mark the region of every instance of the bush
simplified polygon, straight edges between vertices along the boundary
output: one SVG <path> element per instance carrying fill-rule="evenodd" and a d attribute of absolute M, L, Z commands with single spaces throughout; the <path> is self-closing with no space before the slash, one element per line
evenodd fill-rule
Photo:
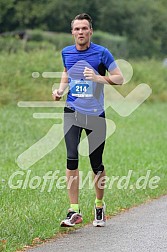
<path fill-rule="evenodd" d="M 11 33 L 11 34 L 10 38 L 9 35 L 0 39 L 0 51 L 4 50 L 10 53 L 11 52 L 16 52 L 19 50 L 23 50 L 28 51 L 36 49 L 43 49 L 52 48 L 55 50 L 60 50 L 64 47 L 69 45 L 74 44 L 74 39 L 73 39 L 71 34 L 65 33 L 61 33 L 49 32 L 38 30 L 26 30 L 24 36 L 22 40 L 19 39 L 19 35 Z M 107 48 L 112 52 L 115 57 L 119 58 L 119 57 L 123 58 L 128 56 L 127 42 L 125 37 L 118 36 L 112 35 L 108 33 L 100 31 L 95 31 L 93 35 L 92 40 L 94 43 L 100 44 Z"/>
<path fill-rule="evenodd" d="M 93 35 L 92 40 L 93 42 L 104 46 L 105 47 L 107 47 L 113 54 L 116 58 L 121 58 L 128 57 L 129 52 L 128 51 L 127 45 L 127 41 L 126 37 L 114 35 L 112 35 L 108 33 L 100 31 L 95 31 Z"/>
<path fill-rule="evenodd" d="M 34 41 L 28 41 L 28 42 L 24 40 L 20 40 L 13 38 L 0 38 L 0 49 L 1 53 L 3 51 L 10 53 L 16 53 L 20 51 L 24 51 L 27 52 L 35 50 L 51 49 L 55 50 L 56 48 L 53 44 L 46 41 L 38 41 L 40 42 Z"/>
<path fill-rule="evenodd" d="M 64 47 L 74 43 L 71 35 L 67 33 L 63 33 L 47 32 L 39 30 L 27 30 L 27 33 L 28 41 L 46 41 L 54 45 L 56 50 L 60 50 Z"/>
<path fill-rule="evenodd" d="M 127 41 L 126 37 L 119 36 L 115 35 L 112 35 L 108 33 L 100 31 L 95 31 L 92 37 L 92 41 L 95 43 L 102 45 L 107 48 L 112 52 L 114 56 L 119 57 L 128 57 Z M 45 40 L 55 45 L 57 50 L 61 50 L 64 47 L 74 43 L 71 34 L 65 33 L 44 32 L 43 32 L 39 30 L 28 30 L 27 32 L 30 40 L 41 41 Z"/>
<path fill-rule="evenodd" d="M 16 37 L 15 38 L 11 37 L 6 37 L 4 38 L 0 37 L 0 51 L 5 51 L 9 53 L 14 53 L 21 49 L 23 49 L 23 41 L 22 41 Z"/>

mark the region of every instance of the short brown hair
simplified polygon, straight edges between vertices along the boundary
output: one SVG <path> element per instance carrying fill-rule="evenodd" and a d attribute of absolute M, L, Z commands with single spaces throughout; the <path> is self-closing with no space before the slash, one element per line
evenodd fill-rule
<path fill-rule="evenodd" d="M 73 24 L 75 20 L 82 20 L 86 19 L 89 23 L 91 29 L 92 27 L 92 18 L 86 13 L 82 13 L 80 14 L 79 14 L 72 20 L 71 25 L 71 29 L 73 29 Z"/>

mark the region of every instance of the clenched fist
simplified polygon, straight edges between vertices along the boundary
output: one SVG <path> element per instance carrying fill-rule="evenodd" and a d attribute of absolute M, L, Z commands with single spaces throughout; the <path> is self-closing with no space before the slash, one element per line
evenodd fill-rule
<path fill-rule="evenodd" d="M 83 73 L 85 78 L 85 79 L 95 81 L 93 82 L 97 82 L 97 76 L 93 70 L 94 69 L 91 69 L 87 67 L 86 66 Z"/>
<path fill-rule="evenodd" d="M 52 93 L 53 100 L 58 101 L 62 98 L 63 92 L 63 90 L 57 89 L 55 89 Z"/>

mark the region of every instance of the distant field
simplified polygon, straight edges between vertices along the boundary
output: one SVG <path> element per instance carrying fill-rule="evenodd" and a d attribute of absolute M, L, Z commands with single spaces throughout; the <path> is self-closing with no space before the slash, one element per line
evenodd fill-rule
<path fill-rule="evenodd" d="M 17 101 L 24 100 L 51 100 L 51 90 L 54 83 L 59 83 L 59 78 L 46 79 L 42 77 L 42 72 L 61 72 L 63 68 L 61 58 L 61 53 L 53 50 L 36 50 L 28 53 L 21 51 L 14 54 L 9 54 L 2 52 L 0 56 L 0 64 L 1 68 L 0 81 L 0 105 L 11 104 L 16 104 Z M 139 61 L 129 60 L 133 68 L 133 77 L 131 81 L 123 87 L 119 87 L 119 91 L 124 94 L 126 94 L 136 86 L 141 83 L 146 83 L 150 85 L 153 90 L 153 92 L 148 101 L 167 101 L 167 91 L 166 87 L 167 77 L 167 69 L 163 65 L 161 61 L 143 59 Z M 32 72 L 39 72 L 40 75 L 39 78 L 32 78 Z"/>
<path fill-rule="evenodd" d="M 0 220 L 1 226 L 0 230 L 1 246 L 6 246 L 6 250 L 0 250 L 9 252 L 19 249 L 26 245 L 38 243 L 42 240 L 52 237 L 59 232 L 64 232 L 64 229 L 60 229 L 59 224 L 60 220 L 65 217 L 68 206 L 68 201 L 66 189 L 58 189 L 57 179 L 49 191 L 49 180 L 42 190 L 43 177 L 48 172 L 59 171 L 58 177 L 65 175 L 66 156 L 64 142 L 63 140 L 59 146 L 27 170 L 23 170 L 18 167 L 15 161 L 20 154 L 46 134 L 54 123 L 54 119 L 33 119 L 31 115 L 35 112 L 55 112 L 58 110 L 51 108 L 47 108 L 43 109 L 39 108 L 18 108 L 16 104 L 4 106 L 0 110 L 0 143 L 1 147 L 0 158 L 1 177 L 0 184 Z M 105 196 L 105 200 L 107 204 L 107 216 L 111 216 L 119 212 L 123 209 L 133 206 L 167 193 L 167 171 L 166 158 L 167 142 L 166 127 L 167 119 L 165 115 L 167 107 L 166 103 L 148 103 L 144 104 L 137 110 L 127 118 L 122 118 L 109 108 L 107 111 L 107 117 L 113 120 L 116 125 L 116 131 L 111 137 L 107 139 L 104 156 L 104 162 L 109 180 L 107 186 Z M 80 204 L 84 219 L 83 225 L 93 220 L 93 209 L 95 194 L 93 189 L 89 189 L 88 181 L 80 191 Z M 91 168 L 87 157 L 81 156 L 79 168 L 84 172 L 83 178 L 86 177 Z M 131 176 L 127 188 L 125 188 L 125 181 L 120 182 L 119 177 L 126 176 L 131 172 Z M 33 180 L 35 175 L 42 179 L 40 185 L 36 188 L 37 180 Z M 149 181 L 154 177 L 154 189 L 149 188 Z M 144 185 L 144 178 L 139 182 L 139 177 L 147 175 L 147 180 Z M 111 183 L 112 176 L 119 176 L 115 182 Z M 58 137 L 61 132 L 55 132 L 54 138 Z M 15 186 L 15 190 L 10 188 L 11 185 Z M 60 185 L 66 185 L 61 182 Z M 15 173 L 15 178 L 12 177 Z"/>

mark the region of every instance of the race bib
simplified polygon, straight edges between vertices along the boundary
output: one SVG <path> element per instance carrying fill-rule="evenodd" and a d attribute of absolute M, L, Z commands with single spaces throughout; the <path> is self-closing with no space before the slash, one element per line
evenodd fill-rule
<path fill-rule="evenodd" d="M 93 95 L 93 88 L 92 81 L 84 80 L 71 80 L 70 84 L 71 90 L 71 92 L 72 96 L 79 97 L 92 97 Z"/>

